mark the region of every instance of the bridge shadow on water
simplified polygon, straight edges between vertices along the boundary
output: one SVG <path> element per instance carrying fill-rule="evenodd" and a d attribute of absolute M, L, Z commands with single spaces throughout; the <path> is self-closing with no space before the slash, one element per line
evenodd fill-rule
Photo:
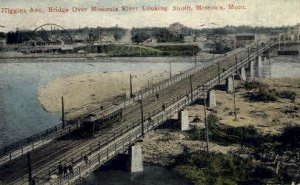
<path fill-rule="evenodd" d="M 103 171 L 117 170 L 120 171 L 130 171 L 130 155 L 125 153 L 126 154 L 120 154 L 116 156 L 111 160 L 106 163 L 99 168 L 98 170 Z"/>
<path fill-rule="evenodd" d="M 180 121 L 177 119 L 169 119 L 162 124 L 157 127 L 156 130 L 159 129 L 168 129 L 176 131 L 180 130 L 181 124 L 180 126 Z"/>
<path fill-rule="evenodd" d="M 214 87 L 213 89 L 217 90 L 226 91 L 227 89 L 227 88 L 226 84 L 219 84 L 215 86 Z"/>

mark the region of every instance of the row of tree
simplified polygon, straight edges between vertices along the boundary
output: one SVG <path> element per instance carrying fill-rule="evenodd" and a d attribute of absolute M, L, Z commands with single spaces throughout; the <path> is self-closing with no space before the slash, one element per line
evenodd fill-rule
<path fill-rule="evenodd" d="M 180 33 L 175 33 L 171 32 L 168 28 L 160 28 L 156 27 L 154 28 L 134 28 L 131 30 L 132 40 L 135 43 L 141 43 L 145 41 L 150 38 L 154 38 L 158 40 L 156 41 L 162 43 L 167 42 L 183 42 L 184 40 L 184 36 L 189 34 L 189 33 L 184 31 L 184 30 Z"/>
<path fill-rule="evenodd" d="M 198 36 L 205 34 L 219 35 L 234 34 L 240 33 L 257 34 L 275 34 L 287 31 L 292 27 L 287 26 L 277 27 L 262 27 L 240 26 L 226 26 L 221 28 L 212 28 L 196 29 L 185 27 L 176 32 L 173 31 L 168 28 L 164 27 L 133 28 L 131 31 L 132 41 L 136 43 L 140 43 L 145 41 L 150 38 L 155 38 L 158 42 L 162 43 L 167 42 L 184 42 L 184 37 L 189 35 Z M 126 34 L 126 29 L 117 27 L 103 28 L 102 27 L 92 28 L 84 27 L 86 28 L 72 29 L 68 29 L 65 31 L 69 32 L 72 37 L 79 35 L 87 38 L 87 41 L 93 41 L 98 39 L 101 34 L 112 34 L 117 41 Z M 33 34 L 33 32 L 28 30 L 22 30 L 20 31 L 10 32 L 6 34 L 7 43 L 10 44 L 18 43 L 22 43 L 30 40 L 34 40 L 37 35 L 43 39 L 47 41 L 47 35 L 50 35 L 49 31 L 45 30 L 41 30 Z M 56 33 L 53 30 L 51 34 Z M 39 36 L 43 34 L 45 36 Z"/>
<path fill-rule="evenodd" d="M 74 38 L 77 34 L 79 37 L 86 38 L 85 42 L 86 41 L 92 41 L 98 39 L 100 35 L 105 34 L 110 34 L 117 40 L 118 40 L 125 35 L 126 29 L 121 28 L 117 27 L 105 28 L 100 27 L 94 28 L 89 28 L 85 27 L 87 28 L 74 29 L 60 30 L 47 30 L 43 29 L 33 32 L 34 31 L 24 30 L 18 30 L 14 32 L 9 32 L 5 35 L 7 42 L 7 44 L 10 44 L 23 43 L 27 41 L 34 40 L 49 41 L 51 35 L 57 35 L 57 37 L 61 37 L 62 34 L 67 35 L 69 35 Z"/>
<path fill-rule="evenodd" d="M 208 28 L 202 29 L 199 33 L 203 34 L 204 33 L 217 34 L 221 35 L 232 34 L 244 33 L 251 34 L 276 34 L 284 32 L 285 32 L 292 27 L 288 26 L 274 27 L 262 27 L 264 26 L 259 27 L 255 27 L 244 25 L 240 26 L 227 26 L 219 28 Z"/>

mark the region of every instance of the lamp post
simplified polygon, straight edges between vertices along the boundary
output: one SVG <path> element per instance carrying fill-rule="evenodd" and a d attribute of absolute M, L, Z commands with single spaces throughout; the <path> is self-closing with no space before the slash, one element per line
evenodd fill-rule
<path fill-rule="evenodd" d="M 132 81 L 132 75 L 130 73 L 130 98 L 134 97 L 133 96 L 133 92 Z"/>
<path fill-rule="evenodd" d="M 234 111 L 235 119 L 233 120 L 237 121 L 237 113 L 236 100 L 235 85 L 234 80 L 235 82 L 234 74 L 233 77 L 233 95 L 234 107 Z"/>
<path fill-rule="evenodd" d="M 64 130 L 65 126 L 65 117 L 64 104 L 64 99 L 62 95 L 61 99 L 62 113 L 62 127 Z"/>
<path fill-rule="evenodd" d="M 139 101 L 140 105 L 141 115 L 141 124 L 142 134 L 142 138 L 144 135 L 144 115 L 143 102 L 142 97 Z"/>
<path fill-rule="evenodd" d="M 191 103 L 193 100 L 193 88 L 192 79 L 192 75 L 190 75 L 190 84 L 191 98 Z"/>
<path fill-rule="evenodd" d="M 207 117 L 206 108 L 207 108 L 206 101 L 206 96 L 207 98 L 206 93 L 205 85 L 203 85 L 203 92 L 204 108 L 204 119 L 206 134 L 206 146 L 207 154 L 209 154 L 209 135 L 208 131 L 209 127 L 208 129 Z"/>
<path fill-rule="evenodd" d="M 238 61 L 237 56 L 235 56 L 235 65 L 236 73 L 238 73 L 237 63 Z"/>
<path fill-rule="evenodd" d="M 250 49 L 249 46 L 247 50 L 248 54 L 248 62 L 250 58 Z"/>
<path fill-rule="evenodd" d="M 28 175 L 28 179 L 29 185 L 32 185 L 32 165 L 31 156 L 31 152 L 28 152 L 27 155 L 27 161 Z"/>
<path fill-rule="evenodd" d="M 281 48 L 281 41 L 280 43 L 281 38 L 279 33 L 278 38 L 278 48 L 279 52 Z"/>
<path fill-rule="evenodd" d="M 197 66 L 197 60 L 196 55 L 197 55 L 194 50 L 193 48 L 193 53 L 194 57 L 195 69 Z"/>
<path fill-rule="evenodd" d="M 173 77 L 172 76 L 172 70 L 171 61 L 169 61 L 169 78 Z"/>
<path fill-rule="evenodd" d="M 218 79 L 219 85 L 221 83 L 221 79 L 220 74 L 221 73 L 220 70 L 220 62 L 217 63 L 218 69 Z"/>

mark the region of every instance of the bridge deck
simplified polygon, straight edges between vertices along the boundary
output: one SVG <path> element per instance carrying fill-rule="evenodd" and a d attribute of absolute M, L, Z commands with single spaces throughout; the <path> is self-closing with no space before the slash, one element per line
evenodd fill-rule
<path fill-rule="evenodd" d="M 110 127 L 106 127 L 99 132 L 97 136 L 87 139 L 82 139 L 71 136 L 55 140 L 31 152 L 33 175 L 42 185 L 49 176 L 49 172 L 52 174 L 57 173 L 57 167 L 60 161 L 68 164 L 72 163 L 72 159 L 73 157 L 73 163 L 80 162 L 80 160 L 76 160 L 82 158 L 85 154 L 87 146 L 91 145 L 92 143 L 99 142 L 99 146 L 103 147 L 109 144 L 108 140 L 117 132 L 122 127 L 133 128 L 141 122 L 140 104 L 137 102 L 123 108 L 123 118 L 120 122 L 112 123 Z M 180 97 L 187 95 L 190 96 L 190 78 L 186 78 L 173 85 L 159 91 L 159 101 L 156 101 L 155 94 L 147 96 L 143 99 L 143 103 L 145 120 L 149 117 L 157 114 L 157 113 L 162 111 L 162 105 L 165 103 L 166 107 Z M 0 170 L 1 182 L 5 184 L 23 184 L 27 182 L 28 175 L 26 155 L 15 159 L 4 165 L 0 166 Z M 197 73 L 192 76 L 192 87 L 195 89 L 204 84 L 218 75 L 218 64 L 214 64 L 203 70 Z M 247 50 L 243 50 L 238 53 L 234 53 L 219 62 L 220 67 L 220 71 L 226 70 L 235 65 L 235 57 L 237 56 L 238 60 L 245 59 L 248 55 Z"/>

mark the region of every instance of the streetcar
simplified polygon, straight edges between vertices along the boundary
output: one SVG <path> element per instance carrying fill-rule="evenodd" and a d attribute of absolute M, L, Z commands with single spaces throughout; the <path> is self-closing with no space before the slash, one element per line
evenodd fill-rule
<path fill-rule="evenodd" d="M 86 137 L 90 137 L 95 135 L 96 134 L 102 129 L 107 127 L 112 126 L 113 123 L 121 121 L 123 115 L 122 114 L 122 109 L 120 109 L 116 111 L 100 118 L 98 120 L 95 114 L 90 114 L 83 118 L 82 123 L 81 121 L 81 126 L 80 131 L 81 129 L 81 135 Z"/>

